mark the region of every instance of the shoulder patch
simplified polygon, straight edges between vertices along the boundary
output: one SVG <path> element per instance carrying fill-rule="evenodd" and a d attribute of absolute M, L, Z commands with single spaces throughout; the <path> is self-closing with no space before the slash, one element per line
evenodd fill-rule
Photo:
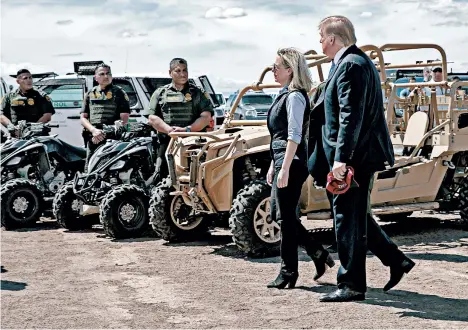
<path fill-rule="evenodd" d="M 49 102 L 51 102 L 51 101 L 50 97 L 46 94 L 45 96 L 44 94 L 44 98 Z"/>

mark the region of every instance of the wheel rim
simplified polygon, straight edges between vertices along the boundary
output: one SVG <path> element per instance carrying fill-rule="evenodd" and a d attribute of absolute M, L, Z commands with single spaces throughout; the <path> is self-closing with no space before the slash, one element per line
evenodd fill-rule
<path fill-rule="evenodd" d="M 176 196 L 172 201 L 170 210 L 171 218 L 172 222 L 179 228 L 183 230 L 191 230 L 197 227 L 203 220 L 203 216 L 197 215 L 191 215 L 192 208 L 184 202 L 182 196 Z"/>
<path fill-rule="evenodd" d="M 38 208 L 37 202 L 36 204 L 37 199 L 33 192 L 26 190 L 20 190 L 13 193 L 10 198 L 10 206 L 11 214 L 16 220 L 21 221 L 28 221 L 36 212 Z"/>
<path fill-rule="evenodd" d="M 271 198 L 267 197 L 259 203 L 255 211 L 254 216 L 254 228 L 255 232 L 260 239 L 265 242 L 271 244 L 279 242 L 281 238 L 281 232 L 280 227 L 276 221 L 272 221 L 270 212 L 271 206 Z"/>
<path fill-rule="evenodd" d="M 71 208 L 74 213 L 79 214 L 80 214 L 80 212 L 84 203 L 80 200 L 78 199 L 74 199 L 71 204 Z"/>
<path fill-rule="evenodd" d="M 13 210 L 17 213 L 24 213 L 28 208 L 29 201 L 24 197 L 18 197 L 14 199 L 12 205 Z"/>
<path fill-rule="evenodd" d="M 139 225 L 144 219 L 144 206 L 141 201 L 133 197 L 131 200 L 123 202 L 120 204 L 117 211 L 118 217 L 120 221 L 124 227 L 129 228 L 133 228 Z"/>

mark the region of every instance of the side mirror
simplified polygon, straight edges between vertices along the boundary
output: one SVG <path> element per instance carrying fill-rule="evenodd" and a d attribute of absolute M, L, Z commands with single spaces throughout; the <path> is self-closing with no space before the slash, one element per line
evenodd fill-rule
<path fill-rule="evenodd" d="M 12 91 L 13 89 L 13 85 L 9 85 L 9 90 Z"/>

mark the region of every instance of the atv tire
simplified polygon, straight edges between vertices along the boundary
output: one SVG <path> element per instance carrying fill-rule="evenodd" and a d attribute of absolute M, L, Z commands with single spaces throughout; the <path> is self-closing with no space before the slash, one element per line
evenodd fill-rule
<path fill-rule="evenodd" d="M 231 209 L 229 223 L 234 242 L 239 249 L 251 256 L 256 256 L 260 257 L 278 255 L 281 240 L 280 233 L 280 226 L 275 222 L 271 222 L 270 212 L 271 188 L 265 181 L 259 181 L 257 180 L 250 183 L 238 192 Z"/>
<path fill-rule="evenodd" d="M 399 222 L 407 220 L 408 217 L 412 215 L 413 212 L 401 212 L 403 213 L 386 214 L 378 215 L 379 219 L 383 222 Z"/>
<path fill-rule="evenodd" d="M 468 227 L 468 178 L 464 178 L 466 179 L 461 183 L 459 194 L 461 195 L 459 196 L 460 214 L 462 223 Z"/>
<path fill-rule="evenodd" d="M 82 216 L 77 208 L 81 206 L 82 202 L 73 192 L 73 182 L 68 182 L 61 187 L 56 194 L 53 201 L 53 213 L 59 225 L 62 227 L 72 231 L 82 230 L 91 228 L 93 224 L 98 224 L 98 215 L 91 214 L 93 215 Z"/>
<path fill-rule="evenodd" d="M 105 232 L 108 236 L 119 239 L 126 238 L 133 238 L 140 237 L 149 230 L 148 209 L 149 199 L 144 190 L 135 185 L 125 184 L 111 190 L 106 194 L 100 206 L 100 221 L 102 224 Z"/>
<path fill-rule="evenodd" d="M 164 178 L 154 189 L 150 201 L 149 213 L 150 223 L 157 236 L 169 242 L 184 242 L 196 240 L 206 236 L 212 219 L 209 215 L 199 215 L 191 225 L 184 227 L 182 223 L 175 224 L 178 218 L 173 214 L 172 209 L 175 205 L 181 205 L 182 210 L 186 212 L 192 208 L 184 203 L 181 196 L 170 195 L 170 192 L 174 190 L 172 186 L 170 178 Z M 185 220 L 189 217 L 184 217 L 181 219 Z"/>
<path fill-rule="evenodd" d="M 34 183 L 25 179 L 14 179 L 6 182 L 1 189 L 0 193 L 1 197 L 1 225 L 7 230 L 11 229 L 31 226 L 39 219 L 42 213 L 44 202 L 41 193 Z"/>

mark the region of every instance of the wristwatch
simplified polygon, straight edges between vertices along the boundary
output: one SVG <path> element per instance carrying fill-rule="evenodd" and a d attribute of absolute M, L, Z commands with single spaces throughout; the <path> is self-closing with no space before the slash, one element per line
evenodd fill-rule
<path fill-rule="evenodd" d="M 191 130 L 190 126 L 186 126 L 186 132 L 191 132 Z"/>

